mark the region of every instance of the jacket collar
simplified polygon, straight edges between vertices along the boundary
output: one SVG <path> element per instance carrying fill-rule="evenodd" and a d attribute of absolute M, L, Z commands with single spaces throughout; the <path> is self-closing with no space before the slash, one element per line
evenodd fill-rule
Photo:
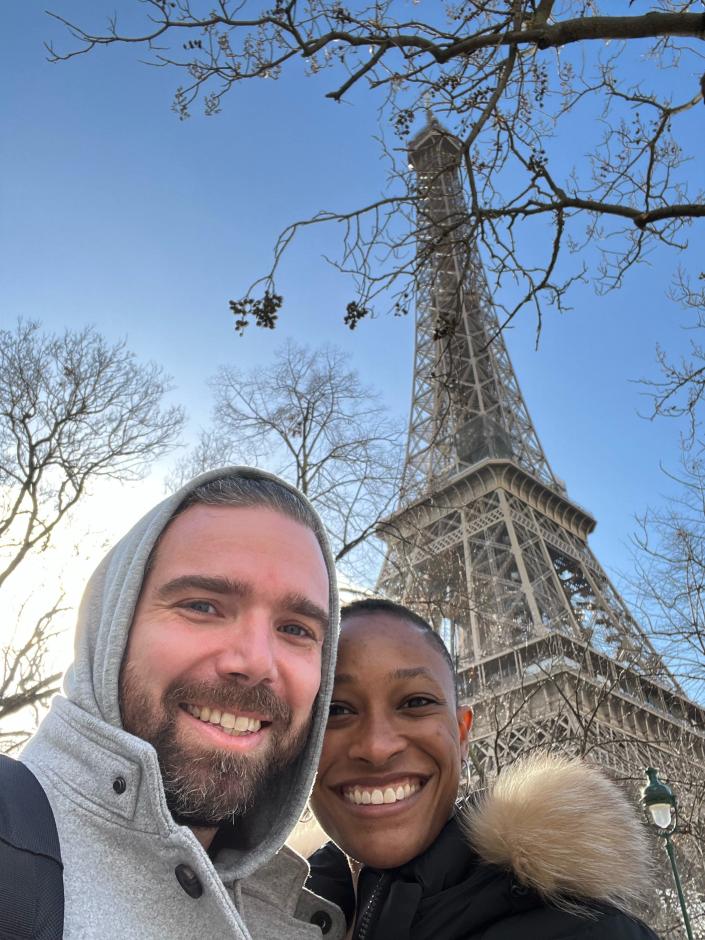
<path fill-rule="evenodd" d="M 511 873 L 518 882 L 550 901 L 569 904 L 569 898 L 588 899 L 613 906 L 627 912 L 638 910 L 648 893 L 651 881 L 650 850 L 644 827 L 622 789 L 601 770 L 581 760 L 540 753 L 515 763 L 501 773 L 491 788 L 483 793 L 460 814 L 460 822 L 470 844 L 482 860 Z"/>
<path fill-rule="evenodd" d="M 170 839 L 189 846 L 200 855 L 204 850 L 189 828 L 175 823 L 167 807 L 157 755 L 150 744 L 120 729 L 116 729 L 96 719 L 62 696 L 55 696 L 50 709 L 37 732 L 24 749 L 21 759 L 31 767 L 37 766 L 50 778 L 53 784 L 86 812 L 122 828 L 156 837 L 155 847 Z M 228 845 L 227 862 L 217 866 L 224 882 L 230 883 L 249 874 L 251 852 Z"/>
<path fill-rule="evenodd" d="M 96 719 L 62 696 L 55 696 L 50 709 L 37 732 L 23 751 L 22 759 L 40 766 L 60 789 L 73 794 L 78 803 L 98 815 L 127 827 L 164 836 L 172 834 L 177 828 L 167 808 L 156 753 L 148 743 Z"/>

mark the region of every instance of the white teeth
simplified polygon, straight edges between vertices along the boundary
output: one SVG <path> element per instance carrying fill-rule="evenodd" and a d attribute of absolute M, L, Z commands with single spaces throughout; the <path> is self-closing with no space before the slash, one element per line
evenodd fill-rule
<path fill-rule="evenodd" d="M 420 783 L 416 781 L 412 782 L 406 782 L 384 788 L 364 788 L 357 786 L 351 789 L 344 789 L 343 794 L 345 799 L 358 805 L 377 805 L 394 803 L 408 798 L 420 790 Z"/>
<path fill-rule="evenodd" d="M 254 718 L 243 716 L 237 716 L 231 713 L 223 712 L 219 709 L 206 707 L 200 708 L 194 705 L 188 704 L 185 708 L 190 714 L 204 722 L 218 725 L 225 731 L 232 735 L 237 735 L 256 732 L 260 730 L 263 722 Z"/>

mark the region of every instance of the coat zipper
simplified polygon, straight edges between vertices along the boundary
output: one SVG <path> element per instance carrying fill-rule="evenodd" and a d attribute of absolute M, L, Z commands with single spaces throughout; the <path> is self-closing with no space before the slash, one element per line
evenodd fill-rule
<path fill-rule="evenodd" d="M 372 916 L 380 898 L 381 890 L 383 884 L 386 880 L 385 873 L 381 873 L 378 878 L 368 902 L 362 914 L 356 931 L 352 940 L 365 940 L 370 924 Z"/>

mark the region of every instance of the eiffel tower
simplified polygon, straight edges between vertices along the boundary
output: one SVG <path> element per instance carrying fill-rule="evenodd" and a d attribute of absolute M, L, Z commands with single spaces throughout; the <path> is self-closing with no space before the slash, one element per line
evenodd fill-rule
<path fill-rule="evenodd" d="M 411 141 L 408 152 L 417 183 L 416 341 L 413 386 L 406 458 L 398 508 L 379 530 L 387 551 L 377 590 L 424 613 L 444 639 L 456 663 L 459 698 L 475 708 L 473 762 L 480 782 L 517 756 L 540 746 L 563 749 L 595 759 L 637 787 L 647 766 L 657 766 L 689 799 L 690 813 L 702 812 L 705 759 L 705 711 L 691 702 L 629 610 L 586 542 L 596 523 L 589 513 L 569 498 L 564 484 L 553 472 L 536 433 L 513 370 L 487 284 L 461 185 L 461 142 L 429 115 L 426 125 Z M 692 884 L 705 885 L 702 843 L 683 860 Z"/>

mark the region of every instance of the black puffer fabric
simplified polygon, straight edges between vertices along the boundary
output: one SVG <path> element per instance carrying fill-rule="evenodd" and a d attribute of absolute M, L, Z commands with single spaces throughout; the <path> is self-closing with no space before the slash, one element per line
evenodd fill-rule
<path fill-rule="evenodd" d="M 468 844 L 455 819 L 451 819 L 432 846 L 423 854 L 400 868 L 382 871 L 363 868 L 358 883 L 358 900 L 356 913 L 350 873 L 345 855 L 331 842 L 310 857 L 311 874 L 307 885 L 311 890 L 341 906 L 350 922 L 355 912 L 354 940 L 659 940 L 649 927 L 613 908 L 577 902 L 568 910 L 548 903 L 536 893 L 526 889 L 509 873 L 481 861 Z"/>
<path fill-rule="evenodd" d="M 63 874 L 58 836 L 52 811 L 42 788 L 28 767 L 0 754 L 0 940 L 61 940 L 63 933 L 64 903 Z"/>

